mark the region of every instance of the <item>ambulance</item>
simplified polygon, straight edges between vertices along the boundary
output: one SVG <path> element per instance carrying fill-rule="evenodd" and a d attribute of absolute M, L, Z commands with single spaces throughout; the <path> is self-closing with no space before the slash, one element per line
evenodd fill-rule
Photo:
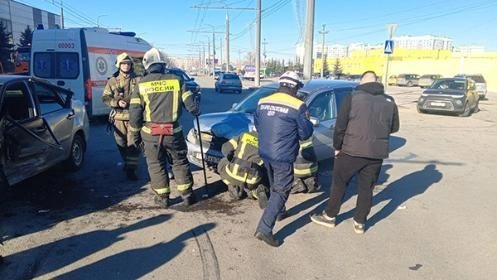
<path fill-rule="evenodd" d="M 135 32 L 110 32 L 106 28 L 93 27 L 91 28 L 47 29 L 34 30 L 32 40 L 30 71 L 33 76 L 45 79 L 60 86 L 70 89 L 74 92 L 74 98 L 82 101 L 86 106 L 90 118 L 109 114 L 110 108 L 102 102 L 102 94 L 108 79 L 117 71 L 115 64 L 117 55 L 123 52 L 127 52 L 133 58 L 135 71 L 138 75 L 142 75 L 144 70 L 142 60 L 144 53 L 152 47 L 148 42 L 135 36 Z"/>

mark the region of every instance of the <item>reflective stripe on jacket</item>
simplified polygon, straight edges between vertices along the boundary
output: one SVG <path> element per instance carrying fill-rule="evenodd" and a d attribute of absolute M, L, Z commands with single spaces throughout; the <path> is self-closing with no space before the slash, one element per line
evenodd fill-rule
<path fill-rule="evenodd" d="M 296 160 L 294 163 L 294 176 L 303 178 L 310 177 L 318 171 L 318 163 L 312 143 L 312 137 L 308 139 L 300 142 L 300 146 L 298 155 Z"/>
<path fill-rule="evenodd" d="M 187 91 L 183 82 L 179 77 L 173 74 L 153 73 L 149 73 L 142 78 L 137 89 L 133 93 L 130 103 L 130 126 L 132 131 L 136 132 L 142 130 L 147 133 L 145 123 L 176 123 L 180 118 L 183 106 L 190 112 L 197 109 L 198 104 L 196 104 L 193 94 L 189 91 Z M 175 129 L 181 127 L 176 125 Z"/>
<path fill-rule="evenodd" d="M 222 178 L 232 184 L 238 185 L 244 183 L 251 185 L 257 184 L 262 178 L 262 168 L 263 162 L 258 153 L 258 138 L 256 132 L 248 132 L 240 134 L 240 136 L 229 141 L 223 144 L 222 149 L 224 156 L 230 160 L 230 163 L 226 165 L 221 175 L 224 171 L 229 178 Z"/>
<path fill-rule="evenodd" d="M 128 112 L 129 105 L 133 91 L 135 91 L 139 82 L 139 78 L 132 71 L 129 75 L 125 76 L 120 72 L 118 71 L 108 80 L 102 95 L 102 102 L 113 109 L 114 109 L 115 113 L 116 114 L 112 117 L 117 120 L 129 120 L 129 110 Z M 122 108 L 118 106 L 118 100 L 125 100 L 128 104 L 128 108 Z"/>

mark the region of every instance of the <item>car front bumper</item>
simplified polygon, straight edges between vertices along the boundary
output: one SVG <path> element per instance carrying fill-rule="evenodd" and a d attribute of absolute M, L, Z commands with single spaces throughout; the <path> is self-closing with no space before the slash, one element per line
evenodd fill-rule
<path fill-rule="evenodd" d="M 418 100 L 418 105 L 417 105 L 420 110 L 427 111 L 438 111 L 451 112 L 460 113 L 464 111 L 465 100 L 463 98 L 459 99 L 449 99 L 437 98 L 423 97 Z"/>

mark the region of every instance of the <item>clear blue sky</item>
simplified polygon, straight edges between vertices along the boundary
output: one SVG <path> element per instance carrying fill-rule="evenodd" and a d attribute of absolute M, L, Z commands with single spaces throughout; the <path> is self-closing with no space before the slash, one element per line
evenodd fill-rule
<path fill-rule="evenodd" d="M 111 28 L 119 28 L 123 31 L 134 31 L 141 37 L 173 56 L 198 56 L 198 45 L 212 40 L 212 33 L 198 33 L 189 31 L 209 31 L 224 32 L 226 12 L 230 15 L 231 50 L 232 61 L 245 56 L 246 52 L 253 50 L 255 43 L 255 10 L 224 10 L 191 8 L 197 6 L 248 8 L 256 8 L 256 0 L 88 0 L 18 0 L 16 1 L 59 14 L 62 1 L 66 27 L 99 26 Z M 315 42 L 321 42 L 321 36 L 318 32 L 324 23 L 329 32 L 326 36 L 326 42 L 330 44 L 345 44 L 361 42 L 374 44 L 383 42 L 388 37 L 387 24 L 395 22 L 398 26 L 395 36 L 408 35 L 416 36 L 421 35 L 445 36 L 453 39 L 455 46 L 477 45 L 485 47 L 487 51 L 497 51 L 497 0 L 417 0 L 409 1 L 387 0 L 347 0 L 343 1 L 315 0 Z M 296 43 L 302 41 L 305 27 L 306 0 L 262 0 L 262 38 L 267 40 L 266 50 L 268 58 L 294 58 Z M 219 47 L 219 38 L 224 38 L 224 34 L 216 34 L 216 47 Z"/>

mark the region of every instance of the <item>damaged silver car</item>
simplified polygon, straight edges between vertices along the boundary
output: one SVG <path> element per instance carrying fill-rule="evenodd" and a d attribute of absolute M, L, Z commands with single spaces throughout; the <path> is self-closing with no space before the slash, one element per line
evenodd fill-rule
<path fill-rule="evenodd" d="M 85 107 L 80 101 L 72 99 L 73 92 L 55 85 L 43 80 L 28 76 L 0 75 L 0 187 L 10 186 L 40 173 L 62 162 L 69 170 L 78 170 L 83 164 L 85 151 L 89 135 L 89 122 Z"/>

